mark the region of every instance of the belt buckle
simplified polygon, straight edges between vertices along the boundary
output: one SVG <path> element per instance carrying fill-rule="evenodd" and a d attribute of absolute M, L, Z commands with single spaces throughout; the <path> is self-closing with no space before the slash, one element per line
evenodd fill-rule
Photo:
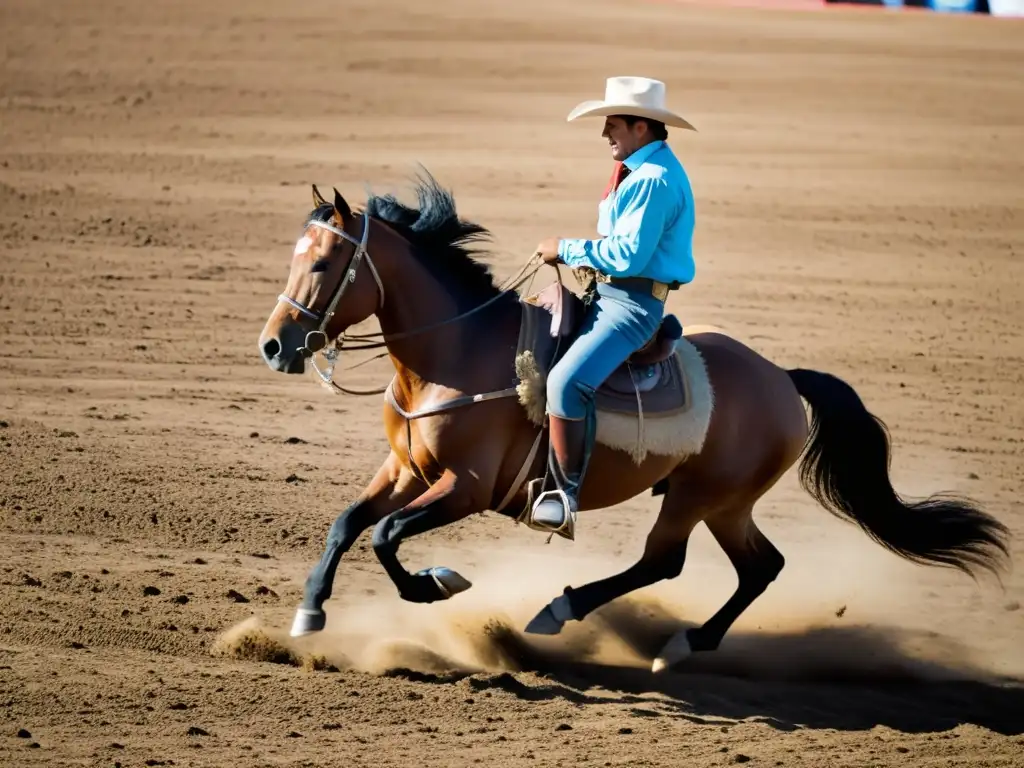
<path fill-rule="evenodd" d="M 669 293 L 669 288 L 668 284 L 658 281 L 652 281 L 653 284 L 652 289 L 652 295 L 657 299 L 664 302 L 667 298 Z"/>

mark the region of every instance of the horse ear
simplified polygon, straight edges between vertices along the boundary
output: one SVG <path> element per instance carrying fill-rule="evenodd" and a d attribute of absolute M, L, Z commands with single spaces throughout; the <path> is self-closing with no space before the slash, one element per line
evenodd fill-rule
<path fill-rule="evenodd" d="M 334 202 L 334 206 L 338 213 L 341 217 L 343 222 L 346 221 L 352 217 L 352 212 L 350 206 L 344 199 L 335 187 L 334 190 L 335 195 Z"/>
<path fill-rule="evenodd" d="M 327 201 L 323 198 L 318 189 L 315 183 L 312 187 L 313 198 L 314 208 L 318 208 L 322 205 L 326 204 Z"/>

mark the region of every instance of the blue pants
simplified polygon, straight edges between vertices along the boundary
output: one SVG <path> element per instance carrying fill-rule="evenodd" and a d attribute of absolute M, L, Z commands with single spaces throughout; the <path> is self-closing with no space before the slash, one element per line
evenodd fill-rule
<path fill-rule="evenodd" d="M 585 418 L 596 389 L 622 364 L 652 337 L 663 319 L 665 305 L 648 292 L 625 289 L 605 283 L 598 283 L 596 296 L 589 306 L 578 337 L 548 375 L 546 392 L 548 413 L 568 420 L 580 420 Z"/>

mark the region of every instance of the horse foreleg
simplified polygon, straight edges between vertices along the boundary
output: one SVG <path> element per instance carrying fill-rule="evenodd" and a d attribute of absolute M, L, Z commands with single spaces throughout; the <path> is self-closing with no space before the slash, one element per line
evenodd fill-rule
<path fill-rule="evenodd" d="M 670 639 L 652 665 L 652 670 L 658 672 L 686 658 L 691 652 L 716 650 L 727 632 L 740 615 L 761 595 L 780 573 L 785 563 L 784 557 L 760 531 L 750 518 L 751 509 L 747 508 L 742 514 L 726 513 L 721 517 L 708 518 L 706 524 L 735 567 L 738 578 L 738 587 L 727 603 L 702 626 L 679 632 Z"/>
<path fill-rule="evenodd" d="M 402 467 L 395 454 L 391 454 L 378 471 L 359 499 L 340 514 L 329 528 L 325 549 L 319 562 L 313 567 L 305 582 L 304 599 L 296 614 L 290 634 L 296 637 L 319 631 L 325 627 L 326 619 L 323 605 L 331 596 L 334 579 L 341 557 L 351 548 L 362 533 L 381 519 L 421 493 L 425 486 Z"/>
<path fill-rule="evenodd" d="M 455 474 L 448 469 L 435 484 L 408 505 L 384 517 L 375 527 L 372 540 L 375 554 L 397 588 L 400 596 L 411 602 L 428 603 L 448 598 L 469 588 L 472 584 L 455 572 L 446 568 L 432 568 L 412 574 L 403 567 L 397 556 L 400 543 L 405 539 L 460 520 L 482 508 L 468 491 L 465 484 L 460 484 Z"/>
<path fill-rule="evenodd" d="M 568 620 L 581 620 L 597 608 L 631 592 L 664 580 L 679 577 L 685 562 L 687 545 L 690 533 L 701 516 L 699 510 L 681 510 L 679 503 L 679 493 L 670 490 L 663 503 L 658 517 L 646 541 L 644 553 L 639 561 L 621 573 L 574 589 L 568 587 L 531 620 L 524 631 L 533 634 L 558 634 Z"/>

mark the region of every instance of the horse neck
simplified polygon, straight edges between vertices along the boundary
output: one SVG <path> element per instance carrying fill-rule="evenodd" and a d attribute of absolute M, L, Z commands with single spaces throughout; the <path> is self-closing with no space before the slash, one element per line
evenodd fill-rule
<path fill-rule="evenodd" d="M 419 261 L 406 241 L 384 226 L 389 237 L 380 239 L 389 254 L 385 264 L 378 264 L 386 291 L 384 304 L 377 313 L 382 332 L 387 336 L 414 335 L 387 341 L 387 348 L 397 373 L 396 389 L 406 396 L 407 405 L 412 405 L 417 395 L 432 384 L 439 384 L 470 393 L 489 387 L 505 387 L 508 383 L 492 384 L 514 375 L 514 354 L 518 335 L 520 306 L 511 296 L 462 319 L 454 318 L 491 300 L 492 295 L 468 296 L 460 295 Z M 415 332 L 431 326 L 438 326 L 419 334 Z"/>

